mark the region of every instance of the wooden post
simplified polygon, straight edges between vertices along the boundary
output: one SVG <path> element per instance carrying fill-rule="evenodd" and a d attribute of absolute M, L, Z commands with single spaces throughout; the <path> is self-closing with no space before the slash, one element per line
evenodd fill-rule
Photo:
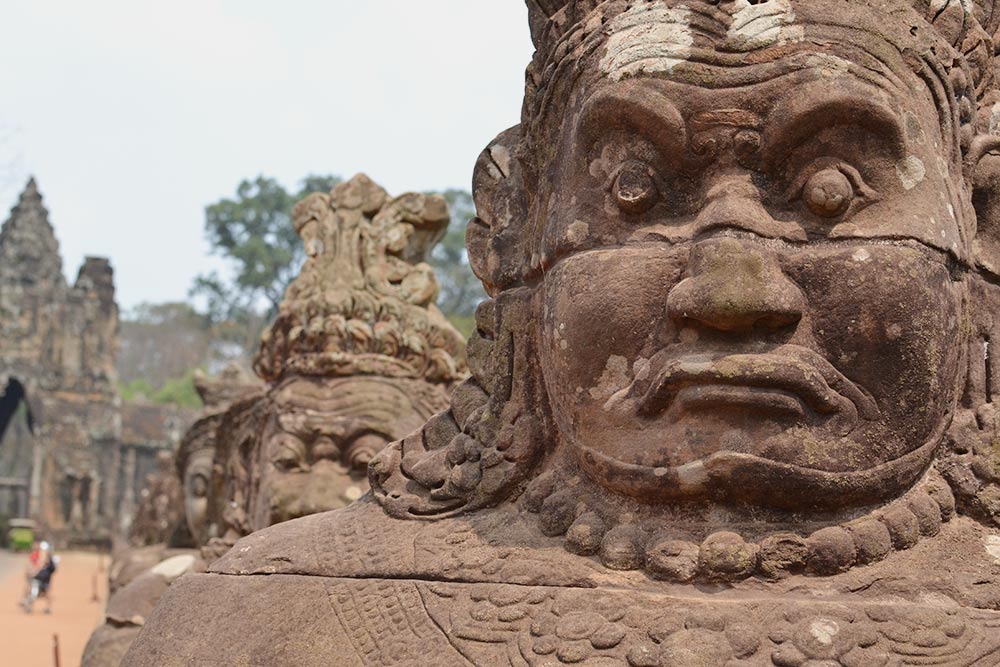
<path fill-rule="evenodd" d="M 60 663 L 59 644 L 58 634 L 53 634 L 53 653 L 54 667 L 60 667 Z"/>

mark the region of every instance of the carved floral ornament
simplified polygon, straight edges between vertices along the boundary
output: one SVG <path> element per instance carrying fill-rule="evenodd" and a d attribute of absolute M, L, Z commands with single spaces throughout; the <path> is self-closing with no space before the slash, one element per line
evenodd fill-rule
<path fill-rule="evenodd" d="M 305 243 L 307 258 L 301 273 L 289 287 L 272 328 L 264 333 L 254 367 L 262 379 L 271 383 L 288 376 L 328 376 L 373 375 L 400 378 L 418 378 L 437 383 L 449 383 L 465 378 L 461 339 L 434 304 L 440 287 L 424 257 L 445 231 L 449 218 L 446 202 L 440 196 L 409 193 L 393 199 L 366 176 L 360 175 L 335 187 L 330 194 L 313 193 L 297 204 L 293 211 L 293 224 Z"/>
<path fill-rule="evenodd" d="M 483 640 L 483 625 L 492 629 L 488 641 L 514 643 L 530 665 L 583 665 L 589 667 L 687 667 L 700 664 L 738 667 L 765 664 L 781 667 L 886 667 L 890 665 L 965 664 L 975 652 L 976 633 L 954 609 L 901 610 L 890 605 L 871 605 L 864 609 L 835 604 L 806 604 L 768 612 L 754 622 L 743 613 L 708 606 L 676 604 L 657 607 L 653 602 L 612 594 L 599 598 L 588 598 L 566 591 L 506 586 L 459 596 L 441 587 L 431 592 L 430 599 L 439 596 L 453 608 L 450 621 L 458 636 Z"/>
<path fill-rule="evenodd" d="M 956 510 L 1000 526 L 1000 458 L 994 453 L 996 356 L 988 353 L 1000 304 L 997 189 L 1000 179 L 993 38 L 1000 18 L 989 2 L 844 1 L 802 0 L 544 2 L 528 2 L 536 53 L 528 72 L 522 124 L 499 135 L 480 157 L 473 180 L 478 216 L 468 225 L 469 260 L 492 298 L 477 309 L 477 330 L 467 346 L 471 378 L 455 388 L 451 407 L 415 434 L 389 447 L 369 467 L 375 496 L 392 517 L 416 519 L 452 516 L 507 502 L 538 515 L 538 530 L 613 569 L 638 569 L 675 581 L 777 577 L 789 572 L 830 574 L 875 561 L 937 533 Z"/>

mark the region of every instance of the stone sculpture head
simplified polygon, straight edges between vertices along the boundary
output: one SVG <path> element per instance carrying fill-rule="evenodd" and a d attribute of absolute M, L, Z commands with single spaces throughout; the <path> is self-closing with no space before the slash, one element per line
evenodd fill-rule
<path fill-rule="evenodd" d="M 233 402 L 251 396 L 259 395 L 261 390 L 259 382 L 249 376 L 236 364 L 228 364 L 218 375 L 210 377 L 199 371 L 195 373 L 194 384 L 204 406 L 203 412 L 185 433 L 177 450 L 174 462 L 174 471 L 181 483 L 186 526 L 195 547 L 201 547 L 207 543 L 213 532 L 210 513 L 211 495 L 219 483 L 214 474 L 214 461 L 217 451 L 219 427 L 224 413 Z"/>
<path fill-rule="evenodd" d="M 997 137 L 992 134 L 1000 121 L 992 38 L 1000 17 L 989 2 L 778 0 L 529 0 L 536 57 L 529 68 L 522 123 L 498 136 L 478 162 L 473 188 L 479 215 L 468 227 L 469 258 L 492 299 L 480 308 L 468 355 L 473 378 L 455 391 L 451 412 L 437 416 L 417 435 L 387 449 L 370 468 L 375 493 L 391 515 L 413 518 L 459 514 L 516 497 L 540 516 L 542 532 L 576 534 L 626 521 L 658 523 L 685 539 L 701 539 L 709 522 L 742 526 L 757 538 L 778 525 L 835 526 L 904 499 L 940 499 L 937 522 L 949 514 L 949 478 L 963 507 L 984 514 L 983 493 L 995 493 L 987 475 L 957 489 L 993 435 L 989 342 L 997 271 Z"/>
<path fill-rule="evenodd" d="M 940 110 L 905 47 L 940 37 L 909 33 L 912 21 L 884 22 L 872 33 L 870 7 L 849 5 L 832 20 L 825 19 L 824 2 L 695 4 L 642 2 L 593 10 L 607 19 L 594 39 L 604 45 L 575 63 L 582 73 L 571 85 L 557 77 L 548 85 L 566 90 L 565 102 L 541 109 L 534 140 L 556 149 L 561 165 L 535 192 L 534 225 L 543 290 L 540 347 L 544 379 L 557 427 L 590 477 L 613 492 L 661 500 L 714 497 L 796 508 L 803 500 L 835 507 L 898 495 L 926 469 L 961 390 L 965 288 L 956 274 L 971 255 L 965 244 L 969 197 L 956 178 L 963 166 L 950 122 L 942 128 L 940 114 L 971 112 L 966 79 L 948 75 L 949 103 Z M 871 49 L 880 54 L 877 74 L 865 67 Z"/>
<path fill-rule="evenodd" d="M 260 499 L 254 517 L 254 525 L 264 526 L 346 505 L 362 496 L 368 490 L 367 467 L 372 458 L 390 442 L 419 428 L 434 412 L 442 407 L 443 396 L 422 381 L 371 376 L 337 378 L 292 378 L 276 386 L 271 393 L 271 407 L 263 430 L 261 459 Z"/>
<path fill-rule="evenodd" d="M 388 443 L 420 427 L 435 412 L 446 406 L 450 385 L 466 377 L 461 337 L 434 306 L 439 286 L 424 258 L 443 233 L 449 220 L 446 202 L 440 196 L 408 194 L 394 199 L 364 175 L 360 175 L 324 194 L 312 194 L 294 207 L 293 221 L 305 244 L 307 259 L 299 277 L 289 286 L 273 326 L 264 333 L 255 363 L 256 373 L 269 384 L 265 397 L 235 404 L 220 431 L 225 435 L 219 463 L 226 471 L 223 512 L 230 514 L 227 523 L 243 534 L 290 519 L 348 505 L 369 490 L 366 473 L 369 461 Z"/>
<path fill-rule="evenodd" d="M 177 450 L 175 462 L 175 473 L 180 480 L 183 498 L 184 521 L 193 546 L 200 547 L 205 545 L 219 528 L 213 522 L 211 511 L 213 496 L 221 486 L 214 464 L 219 441 L 219 432 L 224 410 L 207 410 L 185 433 Z"/>
<path fill-rule="evenodd" d="M 134 548 L 167 542 L 181 521 L 179 497 L 181 492 L 173 467 L 173 454 L 168 451 L 157 451 L 155 459 L 156 469 L 145 476 L 144 485 L 139 495 L 139 503 L 129 531 L 129 542 Z"/>
<path fill-rule="evenodd" d="M 209 537 L 209 517 L 208 512 L 215 447 L 216 429 L 219 417 L 215 416 L 197 421 L 187 433 L 177 458 L 177 471 L 180 476 L 183 491 L 185 520 L 194 544 L 198 546 L 205 544 Z"/>

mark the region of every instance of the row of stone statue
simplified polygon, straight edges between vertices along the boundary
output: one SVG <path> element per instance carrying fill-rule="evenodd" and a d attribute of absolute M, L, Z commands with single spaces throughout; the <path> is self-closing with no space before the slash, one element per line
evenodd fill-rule
<path fill-rule="evenodd" d="M 159 473 L 148 478 L 126 549 L 115 552 L 110 573 L 106 623 L 93 633 L 83 659 L 83 667 L 116 667 L 167 585 L 183 574 L 200 571 L 246 534 L 279 522 L 348 505 L 368 491 L 367 464 L 387 444 L 419 428 L 432 414 L 445 408 L 451 387 L 467 376 L 462 338 L 433 305 L 438 285 L 423 258 L 444 232 L 450 216 L 442 197 L 412 194 L 392 199 L 366 176 L 360 175 L 327 194 L 313 194 L 295 207 L 292 221 L 305 242 L 308 260 L 287 292 L 275 322 L 263 336 L 254 367 L 260 379 L 251 379 L 234 364 L 212 378 L 196 373 L 195 384 L 205 408 L 186 433 L 175 455 L 162 454 Z"/>
<path fill-rule="evenodd" d="M 1000 8 L 994 0 L 527 0 L 535 55 L 528 68 L 521 122 L 492 141 L 476 165 L 472 187 L 478 215 L 467 228 L 468 260 L 487 291 L 466 349 L 469 377 L 452 388 L 449 405 L 405 435 L 370 428 L 391 442 L 377 453 L 363 441 L 371 491 L 345 508 L 282 522 L 246 535 L 203 573 L 183 575 L 164 594 L 122 662 L 128 667 L 191 665 L 494 666 L 895 667 L 905 665 L 1000 665 L 1000 436 L 996 404 L 1000 363 Z M 355 296 L 358 281 L 320 273 L 294 287 L 257 364 L 271 400 L 294 395 L 300 406 L 258 423 L 249 413 L 218 432 L 234 444 L 216 449 L 225 505 L 207 513 L 220 539 L 287 518 L 313 494 L 299 469 L 317 470 L 317 452 L 351 452 L 330 428 L 309 448 L 302 435 L 341 391 L 318 375 L 333 370 L 411 382 L 393 409 L 423 421 L 416 386 L 443 388 L 463 375 L 457 344 L 429 304 L 434 292 L 429 272 L 409 262 L 444 214 L 427 198 L 396 207 L 363 180 L 300 204 L 295 216 L 312 254 L 352 252 L 377 297 Z M 349 231 L 362 218 L 373 220 L 371 235 Z"/>

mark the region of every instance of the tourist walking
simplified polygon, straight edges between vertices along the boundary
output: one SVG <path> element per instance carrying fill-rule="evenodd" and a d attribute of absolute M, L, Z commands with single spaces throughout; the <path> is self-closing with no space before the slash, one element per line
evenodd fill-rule
<path fill-rule="evenodd" d="M 32 613 L 35 601 L 39 598 L 43 598 L 47 604 L 43 613 L 50 614 L 52 610 L 51 585 L 53 575 L 57 568 L 58 557 L 54 555 L 51 545 L 44 541 L 39 545 L 38 559 L 33 552 L 32 557 L 32 566 L 37 568 L 29 580 L 30 585 L 27 593 L 21 605 L 27 613 Z"/>

